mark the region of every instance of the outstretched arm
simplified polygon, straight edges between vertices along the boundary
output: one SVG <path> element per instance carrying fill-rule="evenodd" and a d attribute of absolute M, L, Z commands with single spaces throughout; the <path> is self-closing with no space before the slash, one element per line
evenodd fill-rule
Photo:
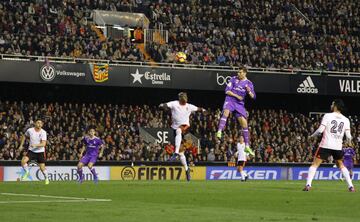
<path fill-rule="evenodd" d="M 206 109 L 199 107 L 197 109 L 198 112 L 206 112 Z"/>
<path fill-rule="evenodd" d="M 159 106 L 159 108 L 168 109 L 169 108 L 167 104 L 168 103 L 161 103 Z"/>
<path fill-rule="evenodd" d="M 325 126 L 324 125 L 320 125 L 320 127 L 309 137 L 314 137 L 322 134 L 325 129 Z"/>
<path fill-rule="evenodd" d="M 19 148 L 20 151 L 23 150 L 23 147 L 26 137 L 25 135 L 22 135 L 20 139 L 20 143 Z"/>
<path fill-rule="evenodd" d="M 104 149 L 104 145 L 101 145 L 101 148 L 99 154 L 99 158 L 102 158 Z"/>

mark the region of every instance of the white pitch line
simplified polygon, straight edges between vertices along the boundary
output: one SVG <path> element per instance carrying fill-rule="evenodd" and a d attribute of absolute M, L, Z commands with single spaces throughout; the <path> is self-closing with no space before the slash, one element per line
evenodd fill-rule
<path fill-rule="evenodd" d="M 101 202 L 112 201 L 111 199 L 104 199 L 86 198 L 72 197 L 60 196 L 42 195 L 31 194 L 27 194 L 11 193 L 0 193 L 1 195 L 12 196 L 23 196 L 32 197 L 49 198 L 58 199 L 73 200 L 90 201 L 97 201 Z"/>
<path fill-rule="evenodd" d="M 37 201 L 25 201 L 19 200 L 21 201 L 0 201 L 0 204 L 10 204 L 15 203 L 13 204 L 20 203 L 70 203 L 87 202 L 101 202 L 112 201 L 110 200 L 59 200 Z"/>

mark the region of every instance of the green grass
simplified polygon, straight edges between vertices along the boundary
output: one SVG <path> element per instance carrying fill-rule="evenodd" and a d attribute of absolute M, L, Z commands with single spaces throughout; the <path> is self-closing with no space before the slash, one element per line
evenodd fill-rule
<path fill-rule="evenodd" d="M 104 222 L 113 221 L 141 221 L 145 222 L 152 221 L 176 221 L 180 222 L 197 221 L 293 221 L 359 221 L 360 213 L 357 209 L 360 198 L 360 193 L 348 193 L 345 182 L 335 181 L 314 181 L 312 192 L 301 192 L 305 181 L 251 181 L 244 183 L 236 181 L 193 181 L 189 183 L 182 181 L 112 181 L 110 182 L 101 182 L 97 185 L 87 182 L 81 185 L 74 182 L 54 182 L 47 186 L 37 182 L 17 183 L 0 183 L 0 193 L 38 194 L 90 198 L 111 199 L 111 202 L 53 203 L 14 203 L 0 204 L 0 222 L 20 221 L 29 222 L 34 221 L 38 222 L 45 221 L 57 222 L 70 221 L 100 221 Z M 54 200 L 47 198 L 10 196 L 0 195 L 0 201 L 39 200 Z M 359 182 L 355 182 L 355 186 L 360 186 Z"/>

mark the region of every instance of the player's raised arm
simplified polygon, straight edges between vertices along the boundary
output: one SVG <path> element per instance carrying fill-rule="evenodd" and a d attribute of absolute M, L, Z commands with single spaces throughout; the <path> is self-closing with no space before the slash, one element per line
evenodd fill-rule
<path fill-rule="evenodd" d="M 322 134 L 326 128 L 327 119 L 327 115 L 325 114 L 323 118 L 320 126 L 319 127 L 310 137 L 314 137 Z"/>
<path fill-rule="evenodd" d="M 247 94 L 253 99 L 256 99 L 256 94 L 254 88 L 253 83 L 249 81 L 249 84 L 245 86 L 246 90 L 247 90 Z"/>
<path fill-rule="evenodd" d="M 161 103 L 159 106 L 159 108 L 166 109 L 170 108 L 169 107 L 168 108 L 167 103 Z"/>

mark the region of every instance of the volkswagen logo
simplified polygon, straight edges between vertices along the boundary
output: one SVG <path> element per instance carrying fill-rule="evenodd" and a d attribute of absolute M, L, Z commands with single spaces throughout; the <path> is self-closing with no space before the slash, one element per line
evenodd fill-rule
<path fill-rule="evenodd" d="M 56 76 L 55 72 L 55 68 L 51 65 L 43 65 L 40 70 L 40 78 L 41 76 L 42 80 L 47 81 L 52 81 L 55 77 Z"/>

